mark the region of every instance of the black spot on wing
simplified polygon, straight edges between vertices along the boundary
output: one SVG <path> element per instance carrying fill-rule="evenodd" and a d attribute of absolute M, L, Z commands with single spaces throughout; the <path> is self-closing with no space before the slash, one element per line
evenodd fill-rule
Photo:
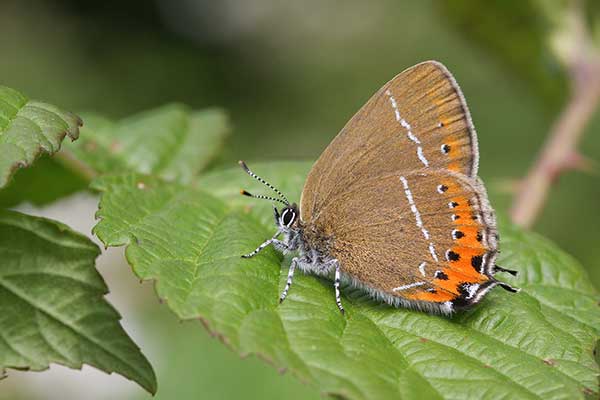
<path fill-rule="evenodd" d="M 460 255 L 457 253 L 451 250 L 446 253 L 448 261 L 456 261 L 460 260 Z"/>
<path fill-rule="evenodd" d="M 483 261 L 483 257 L 480 255 L 476 255 L 478 256 L 473 256 L 471 259 L 471 264 L 474 269 L 479 272 Z"/>
<path fill-rule="evenodd" d="M 450 279 L 448 277 L 444 272 L 440 271 L 436 271 L 434 277 L 437 279 L 442 280 L 446 280 Z"/>

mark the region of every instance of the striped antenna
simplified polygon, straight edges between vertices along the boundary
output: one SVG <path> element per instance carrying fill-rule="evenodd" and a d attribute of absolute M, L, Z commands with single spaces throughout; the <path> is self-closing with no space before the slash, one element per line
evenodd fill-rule
<path fill-rule="evenodd" d="M 283 199 L 283 204 L 289 205 L 289 202 L 285 195 L 284 195 L 277 189 L 272 185 L 263 179 L 259 176 L 253 173 L 248 167 L 244 161 L 239 161 L 239 165 L 244 169 L 246 173 L 263 184 L 271 189 Z M 253 197 L 257 197 L 255 196 L 250 196 Z"/>
<path fill-rule="evenodd" d="M 241 190 L 240 193 L 243 195 L 254 198 L 259 199 L 263 199 L 276 202 L 279 202 L 285 205 L 288 205 L 288 203 L 286 203 L 282 200 L 277 198 L 272 197 L 263 195 L 255 195 L 250 193 L 245 190 Z"/>

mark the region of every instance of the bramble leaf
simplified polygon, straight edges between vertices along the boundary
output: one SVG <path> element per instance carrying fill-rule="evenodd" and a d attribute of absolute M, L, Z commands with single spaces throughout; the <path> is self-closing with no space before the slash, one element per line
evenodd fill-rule
<path fill-rule="evenodd" d="M 0 210 L 0 332 L 0 372 L 6 368 L 25 369 L 39 371 L 47 369 L 52 362 L 79 369 L 85 363 L 109 373 L 116 372 L 135 381 L 151 393 L 156 392 L 156 379 L 150 364 L 119 324 L 120 316 L 103 297 L 108 291 L 103 280 L 94 267 L 95 258 L 100 254 L 98 247 L 87 238 L 72 231 L 64 225 L 47 219 L 29 216 L 15 212 Z"/>
<path fill-rule="evenodd" d="M 271 361 L 277 368 L 289 370 L 301 379 L 318 386 L 324 393 L 352 399 L 374 399 L 471 398 L 574 399 L 597 396 L 599 367 L 593 355 L 600 329 L 599 296 L 576 261 L 545 239 L 506 225 L 501 226 L 502 247 L 501 266 L 521 271 L 518 279 L 507 276 L 502 279 L 523 289 L 518 295 L 495 289 L 476 308 L 449 318 L 389 307 L 370 300 L 360 291 L 343 288 L 343 300 L 348 314 L 342 316 L 335 305 L 332 281 L 298 274 L 286 301 L 279 306 L 278 297 L 284 285 L 289 261 L 270 248 L 250 260 L 239 256 L 251 250 L 274 233 L 269 202 L 238 197 L 240 186 L 253 190 L 259 187 L 238 168 L 206 175 L 196 186 L 184 186 L 137 174 L 106 176 L 95 181 L 92 186 L 103 192 L 98 216 L 101 220 L 93 230 L 107 246 L 127 246 L 126 257 L 140 279 L 155 279 L 158 294 L 181 319 L 200 319 L 230 347 L 242 354 L 256 354 Z M 298 201 L 304 177 L 310 167 L 310 163 L 265 163 L 250 166 L 285 191 L 290 199 Z"/>
<path fill-rule="evenodd" d="M 92 176 L 103 173 L 132 171 L 159 176 L 167 180 L 188 183 L 212 160 L 220 149 L 229 129 L 226 115 L 223 111 L 216 109 L 193 111 L 184 105 L 170 104 L 128 117 L 116 122 L 95 114 L 83 114 L 85 125 L 82 129 L 82 137 L 76 144 L 68 149 L 67 154 L 76 168 L 84 169 L 87 175 Z"/>
<path fill-rule="evenodd" d="M 79 137 L 79 127 L 83 123 L 76 115 L 63 111 L 52 105 L 35 101 L 28 100 L 24 95 L 8 87 L 0 86 L 0 188 L 5 187 L 17 168 L 30 166 L 42 152 L 53 154 L 59 150 L 62 141 L 67 134 L 73 141 Z"/>

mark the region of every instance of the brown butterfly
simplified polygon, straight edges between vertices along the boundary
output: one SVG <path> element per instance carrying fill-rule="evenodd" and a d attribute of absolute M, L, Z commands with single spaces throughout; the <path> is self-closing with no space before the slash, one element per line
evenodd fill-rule
<path fill-rule="evenodd" d="M 290 266 L 287 282 L 279 301 L 284 300 L 291 285 L 295 269 L 334 278 L 336 304 L 343 313 L 339 289 L 341 280 L 366 291 L 373 297 L 391 304 L 436 313 L 448 314 L 478 303 L 490 289 L 498 285 L 511 292 L 519 290 L 494 278 L 495 272 L 502 271 L 516 275 L 516 271 L 507 270 L 495 265 L 498 248 L 498 236 L 494 212 L 489 203 L 484 185 L 477 176 L 478 162 L 477 138 L 464 97 L 451 73 L 439 62 L 427 61 L 405 70 L 382 87 L 345 126 L 325 150 L 312 168 L 305 183 L 299 208 L 274 187 L 248 169 L 245 163 L 239 161 L 247 173 L 273 190 L 278 198 L 241 192 L 248 196 L 284 203 L 281 213 L 274 207 L 276 234 L 244 258 L 252 257 L 270 244 L 282 252 L 297 252 Z"/>

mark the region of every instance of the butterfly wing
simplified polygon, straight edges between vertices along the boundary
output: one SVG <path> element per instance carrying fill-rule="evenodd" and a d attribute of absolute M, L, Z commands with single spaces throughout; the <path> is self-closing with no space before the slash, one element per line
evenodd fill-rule
<path fill-rule="evenodd" d="M 476 303 L 496 282 L 492 276 L 497 247 L 495 219 L 484 188 L 477 180 L 452 171 L 436 169 L 421 169 L 413 172 L 389 174 L 364 180 L 329 206 L 319 221 L 318 229 L 333 238 L 330 254 L 339 260 L 343 273 L 353 279 L 354 283 L 369 290 L 390 303 L 447 313 Z"/>
<path fill-rule="evenodd" d="M 405 70 L 382 87 L 358 112 L 347 124 L 317 160 L 307 178 L 302 195 L 301 212 L 303 220 L 316 220 L 329 203 L 361 181 L 396 171 L 409 171 L 423 168 L 446 169 L 474 177 L 477 173 L 478 155 L 476 134 L 463 96 L 456 82 L 448 70 L 440 62 L 428 61 Z"/>

